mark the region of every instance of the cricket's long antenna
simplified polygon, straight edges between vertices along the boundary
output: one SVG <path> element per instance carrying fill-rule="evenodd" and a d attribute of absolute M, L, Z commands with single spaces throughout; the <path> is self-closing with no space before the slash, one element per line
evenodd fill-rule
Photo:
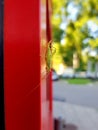
<path fill-rule="evenodd" d="M 23 98 L 17 103 L 15 104 L 19 106 L 23 103 L 23 100 L 24 102 L 26 98 L 32 94 L 33 94 L 34 91 L 38 89 L 37 88 L 41 87 L 40 86 L 41 81 L 40 80 L 39 84 L 36 85 L 30 92 L 26 94 L 24 98 Z M 50 73 L 48 73 L 48 74 L 42 77 L 41 79 L 43 80 L 43 79 L 48 77 Z"/>
<path fill-rule="evenodd" d="M 53 40 L 50 40 L 47 45 L 49 46 L 46 48 L 46 53 L 44 59 L 45 57 L 46 65 L 46 69 L 45 74 L 41 79 L 42 81 L 43 79 L 48 77 L 51 71 L 51 57 L 55 54 L 56 50 L 55 47 L 53 47 L 52 43 L 53 45 Z M 24 97 L 17 103 L 15 104 L 19 106 L 24 100 L 25 102 L 25 100 L 29 95 L 33 94 L 33 92 L 40 86 L 41 80 L 36 86 L 32 88 L 33 89 L 24 96 L 26 97 Z M 54 49 L 54 51 L 51 50 Z M 50 55 L 49 56 L 49 57 L 46 56 Z M 48 61 L 49 59 L 49 63 Z M 43 76 L 43 73 L 42 74 Z"/>
<path fill-rule="evenodd" d="M 48 48 L 46 48 L 47 50 L 46 51 L 45 58 L 44 56 L 46 63 L 46 68 L 45 72 L 43 72 L 40 74 L 44 76 L 41 78 L 42 81 L 43 79 L 48 77 L 51 71 L 52 66 L 51 59 L 52 55 L 53 56 L 56 51 L 55 46 L 54 48 L 52 44 L 53 42 L 52 41 L 54 40 L 50 40 L 48 43 Z M 15 104 L 18 105 L 24 101 L 25 101 L 25 100 L 29 95 L 33 94 L 34 91 L 39 87 L 41 82 L 39 82 L 34 88 L 32 85 L 32 90 L 25 95 L 25 97 L 24 97 L 17 103 Z M 51 56 L 47 57 L 47 53 L 51 54 L 49 55 Z M 51 50 L 54 49 L 54 52 Z M 50 60 L 49 61 L 49 62 L 46 61 Z M 42 74 L 46 73 L 45 74 L 45 75 Z M 49 53 L 50 52 L 52 53 Z M 48 65 L 48 63 L 49 63 L 49 64 Z"/>

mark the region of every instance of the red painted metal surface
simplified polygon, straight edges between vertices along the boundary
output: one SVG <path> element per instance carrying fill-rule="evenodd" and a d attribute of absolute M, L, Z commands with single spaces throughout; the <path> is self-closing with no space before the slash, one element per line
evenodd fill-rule
<path fill-rule="evenodd" d="M 47 79 L 47 83 L 48 81 L 47 85 L 48 89 L 49 101 L 49 112 L 50 110 L 49 115 L 49 119 L 50 123 L 49 121 L 50 125 L 50 130 L 53 129 L 53 117 L 52 108 L 53 110 L 52 105 L 52 83 L 51 76 L 52 78 L 52 74 L 50 71 L 50 74 L 48 78 Z M 51 0 L 47 0 L 46 7 L 47 5 L 47 38 L 49 42 L 51 38 L 52 41 L 52 32 L 51 23 L 52 9 L 52 4 L 51 6 L 52 2 Z"/>
<path fill-rule="evenodd" d="M 52 98 L 50 96 L 48 100 L 47 98 L 47 90 L 49 91 L 51 90 L 49 88 L 47 89 L 47 77 L 45 72 L 46 66 L 45 57 L 47 36 L 46 9 L 46 0 L 30 0 L 26 1 L 22 0 L 21 1 L 17 0 L 5 0 L 4 29 L 4 77 L 5 99 L 5 124 L 6 130 L 52 130 L 52 110 L 50 106 Z"/>
<path fill-rule="evenodd" d="M 47 0 L 42 0 L 41 5 L 41 55 L 40 53 L 41 57 L 41 80 L 42 78 L 41 83 L 41 92 L 42 98 L 41 96 L 42 100 L 42 130 L 52 130 L 53 126 L 52 111 L 52 89 L 51 78 L 51 74 L 50 70 L 47 74 L 46 70 L 46 66 L 45 55 L 48 44 L 48 43 L 51 39 L 51 33 L 49 21 L 49 13 L 48 2 L 51 2 Z"/>

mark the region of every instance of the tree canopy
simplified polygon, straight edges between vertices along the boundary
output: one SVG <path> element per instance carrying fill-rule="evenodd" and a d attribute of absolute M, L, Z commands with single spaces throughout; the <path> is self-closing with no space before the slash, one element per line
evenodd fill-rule
<path fill-rule="evenodd" d="M 72 66 L 73 63 L 72 58 L 74 53 L 77 53 L 79 60 L 80 64 L 84 65 L 83 64 L 84 60 L 83 59 L 83 52 L 88 49 L 89 51 L 89 48 L 98 52 L 98 1 L 96 0 L 84 0 L 86 1 L 80 0 L 60 0 L 62 1 L 57 0 L 53 0 L 53 14 L 52 18 L 53 32 L 53 37 L 54 41 L 60 44 L 59 49 L 60 50 L 59 52 L 62 56 L 62 58 L 66 65 L 71 66 Z"/>

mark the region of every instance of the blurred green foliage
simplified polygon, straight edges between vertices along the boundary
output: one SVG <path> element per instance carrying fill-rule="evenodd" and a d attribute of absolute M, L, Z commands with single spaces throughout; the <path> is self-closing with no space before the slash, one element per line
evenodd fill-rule
<path fill-rule="evenodd" d="M 53 14 L 52 18 L 53 32 L 53 38 L 55 42 L 59 44 L 59 52 L 62 58 L 62 59 L 67 66 L 72 66 L 73 64 L 73 57 L 74 53 L 77 53 L 78 59 L 80 64 L 78 68 L 77 69 L 81 70 L 85 70 L 86 69 L 87 57 L 85 61 L 85 58 L 87 55 L 89 59 L 90 58 L 89 54 L 91 49 L 96 50 L 98 55 L 98 31 L 96 31 L 96 37 L 93 31 L 93 34 L 92 31 L 93 29 L 90 28 L 90 26 L 95 25 L 97 26 L 98 24 L 98 0 L 60 0 L 62 1 L 57 0 L 53 0 Z M 84 56 L 82 53 L 85 48 L 90 48 L 88 52 L 84 54 L 86 55 Z M 94 24 L 88 24 L 89 22 Z M 62 38 L 63 40 L 63 45 L 62 42 Z M 85 41 L 87 42 L 84 42 Z"/>

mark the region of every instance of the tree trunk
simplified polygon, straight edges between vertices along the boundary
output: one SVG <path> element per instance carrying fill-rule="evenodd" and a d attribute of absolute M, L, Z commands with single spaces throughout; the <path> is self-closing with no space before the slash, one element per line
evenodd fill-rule
<path fill-rule="evenodd" d="M 98 78 L 98 60 L 95 64 L 95 78 Z"/>
<path fill-rule="evenodd" d="M 88 78 L 89 77 L 91 77 L 92 71 L 92 61 L 90 60 L 88 60 L 87 71 Z"/>

